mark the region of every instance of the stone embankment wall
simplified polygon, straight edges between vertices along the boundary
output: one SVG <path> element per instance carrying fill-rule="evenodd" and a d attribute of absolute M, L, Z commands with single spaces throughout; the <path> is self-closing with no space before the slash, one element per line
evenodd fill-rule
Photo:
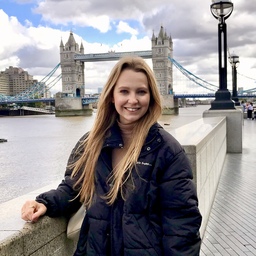
<path fill-rule="evenodd" d="M 199 200 L 199 208 L 203 218 L 201 229 L 201 235 L 203 236 L 214 199 L 227 151 L 227 124 L 226 117 L 206 117 L 208 118 L 203 118 L 176 129 L 174 135 L 183 146 L 191 162 Z"/>

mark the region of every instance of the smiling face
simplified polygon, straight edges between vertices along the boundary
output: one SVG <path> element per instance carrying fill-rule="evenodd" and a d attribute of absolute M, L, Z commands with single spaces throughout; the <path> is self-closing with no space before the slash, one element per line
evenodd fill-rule
<path fill-rule="evenodd" d="M 123 124 L 128 124 L 139 120 L 143 116 L 144 116 L 148 109 L 150 101 L 150 92 L 146 75 L 142 72 L 136 72 L 130 69 L 126 69 L 122 71 L 122 72 L 116 83 L 113 93 L 113 98 L 112 102 L 115 104 L 115 108 L 119 115 L 119 121 Z"/>

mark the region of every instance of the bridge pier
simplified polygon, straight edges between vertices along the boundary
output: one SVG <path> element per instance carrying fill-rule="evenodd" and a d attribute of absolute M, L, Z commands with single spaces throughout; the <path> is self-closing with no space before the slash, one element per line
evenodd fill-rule
<path fill-rule="evenodd" d="M 178 98 L 174 98 L 174 114 L 177 115 L 179 114 L 179 99 Z"/>
<path fill-rule="evenodd" d="M 92 104 L 83 105 L 82 102 L 82 98 L 80 97 L 63 97 L 63 95 L 62 93 L 58 93 L 56 94 L 55 105 L 55 116 L 58 117 L 77 116 L 91 116 L 93 111 Z"/>
<path fill-rule="evenodd" d="M 174 96 L 172 95 L 162 95 L 162 109 L 163 107 L 162 114 L 165 115 L 175 115 L 179 114 L 179 108 L 178 99 L 174 99 Z"/>

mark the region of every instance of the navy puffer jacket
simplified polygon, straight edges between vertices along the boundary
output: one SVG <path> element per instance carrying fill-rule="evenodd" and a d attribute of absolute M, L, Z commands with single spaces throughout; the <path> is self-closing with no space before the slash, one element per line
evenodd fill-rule
<path fill-rule="evenodd" d="M 96 189 L 94 203 L 87 211 L 81 230 L 75 256 L 85 255 L 90 256 L 158 256 L 162 255 L 169 256 L 194 256 L 199 255 L 201 239 L 199 233 L 201 222 L 201 217 L 198 207 L 198 201 L 190 164 L 186 155 L 180 144 L 157 123 L 151 127 L 137 163 L 137 170 L 133 172 L 132 176 L 135 189 L 127 189 L 125 202 L 120 195 L 113 205 L 108 206 L 101 196 L 106 194 L 111 185 L 106 182 L 112 170 L 111 163 L 111 153 L 113 148 L 122 147 L 123 143 L 118 125 L 114 125 L 111 130 L 111 136 L 105 140 L 97 165 L 95 175 Z M 39 195 L 36 200 L 43 203 L 47 206 L 47 215 L 53 217 L 63 215 L 68 216 L 80 207 L 79 200 L 70 201 L 77 193 L 72 187 L 75 181 L 70 179 L 71 170 L 67 169 L 65 178 L 57 189 Z M 69 162 L 73 161 L 76 157 L 74 153 L 80 142 L 78 142 L 70 157 Z"/>

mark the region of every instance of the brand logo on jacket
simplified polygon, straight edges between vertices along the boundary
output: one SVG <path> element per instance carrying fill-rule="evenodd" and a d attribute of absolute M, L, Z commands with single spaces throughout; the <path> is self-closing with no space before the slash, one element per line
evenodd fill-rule
<path fill-rule="evenodd" d="M 137 164 L 138 165 L 152 166 L 152 164 L 146 162 L 142 162 L 138 161 Z"/>

